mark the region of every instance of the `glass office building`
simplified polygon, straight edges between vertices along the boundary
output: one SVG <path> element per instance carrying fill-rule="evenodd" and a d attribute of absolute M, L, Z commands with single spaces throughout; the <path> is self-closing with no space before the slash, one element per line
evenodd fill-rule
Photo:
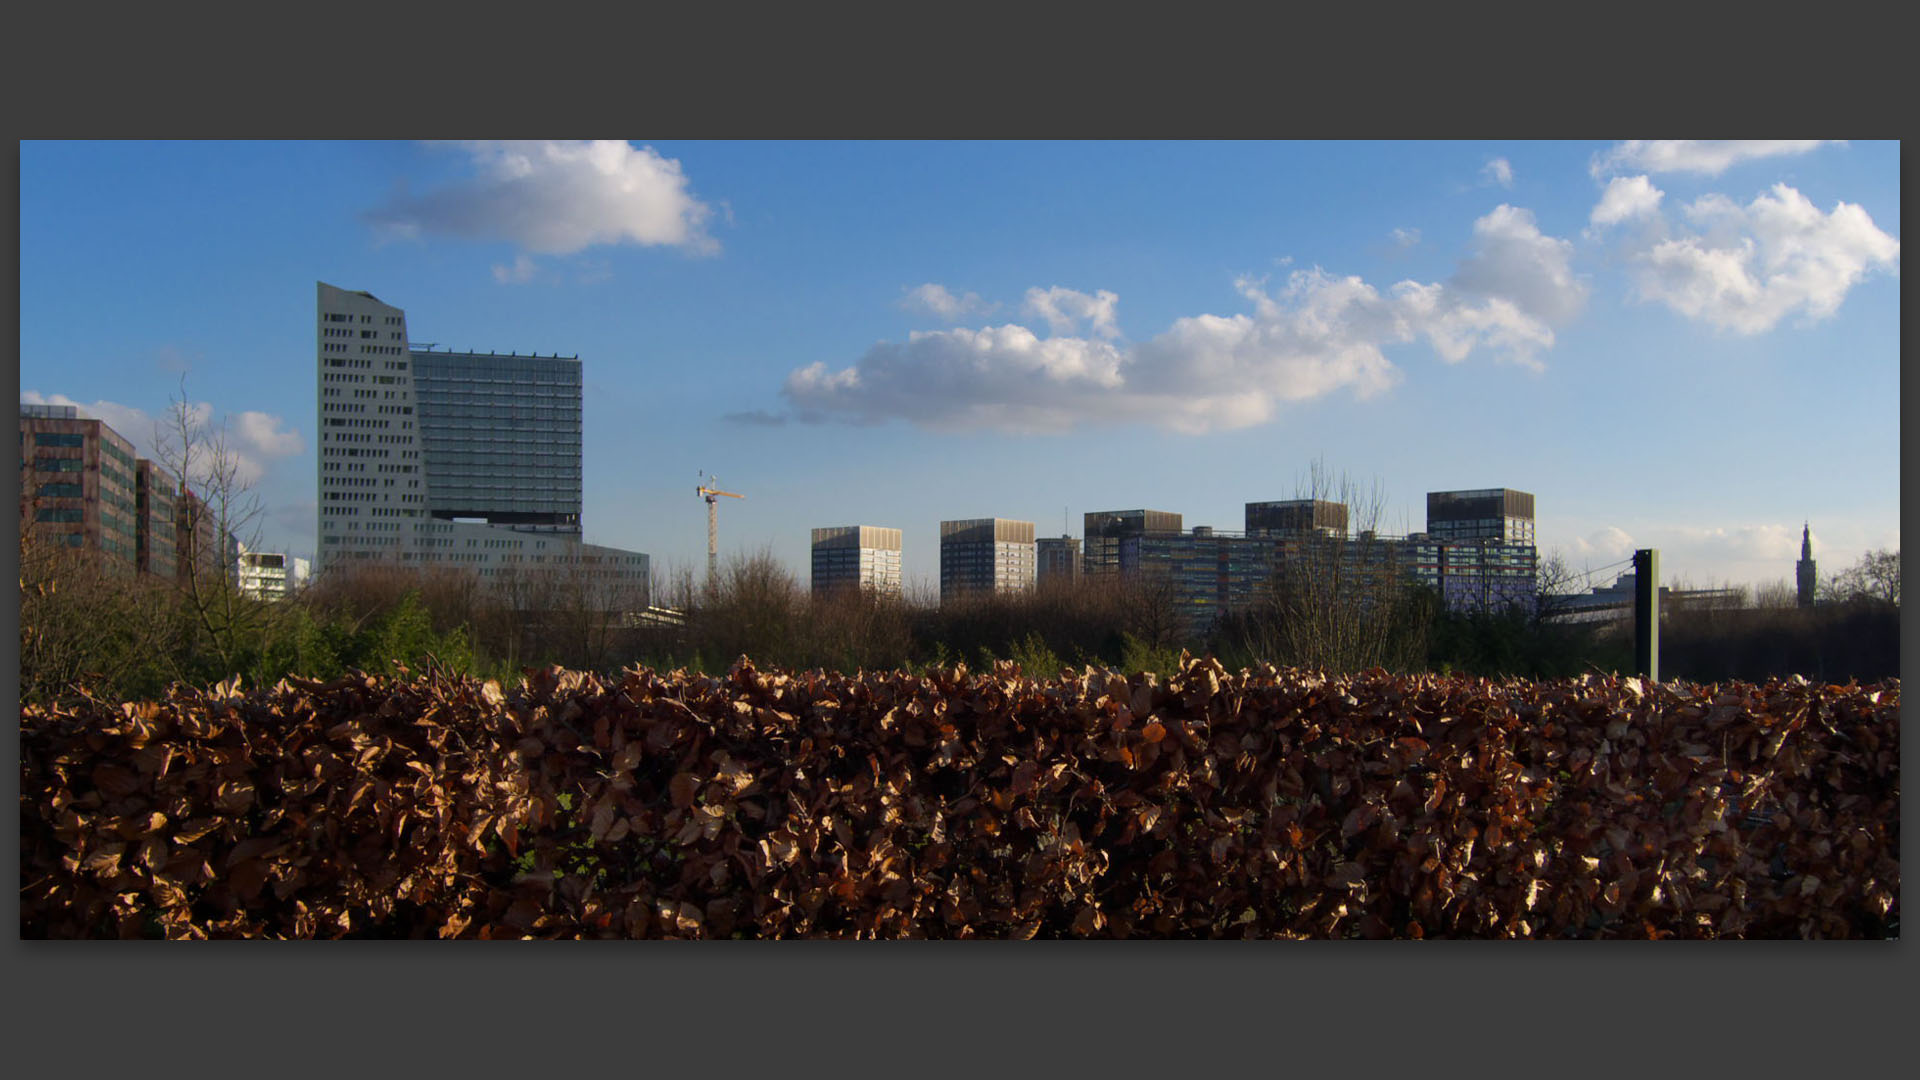
<path fill-rule="evenodd" d="M 430 518 L 442 520 L 470 519 L 523 531 L 579 534 L 582 497 L 582 367 L 577 357 L 455 352 L 416 347 L 409 349 Z"/>
<path fill-rule="evenodd" d="M 1177 513 L 1155 510 L 1137 509 L 1087 513 L 1083 515 L 1083 544 L 1082 572 L 1090 577 L 1122 571 L 1121 558 L 1121 543 L 1125 538 L 1149 535 L 1178 535 L 1182 529 L 1182 516 Z"/>
<path fill-rule="evenodd" d="M 1537 559 L 1534 494 L 1511 489 L 1491 488 L 1427 493 L 1427 532 L 1414 538 L 1414 565 L 1418 579 L 1438 590 L 1448 610 L 1495 612 L 1514 607 L 1531 610 L 1537 599 Z"/>

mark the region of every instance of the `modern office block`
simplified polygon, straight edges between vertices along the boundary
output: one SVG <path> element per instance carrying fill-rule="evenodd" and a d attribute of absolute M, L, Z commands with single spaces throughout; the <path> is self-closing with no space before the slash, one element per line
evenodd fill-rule
<path fill-rule="evenodd" d="M 897 597 L 902 589 L 902 531 L 894 528 L 867 526 L 818 527 L 812 530 L 811 590 L 817 596 L 845 589 L 860 589 Z"/>
<path fill-rule="evenodd" d="M 136 497 L 136 565 L 141 572 L 171 575 L 178 573 L 176 518 L 180 486 L 171 473 L 148 459 L 136 459 L 135 477 Z"/>
<path fill-rule="evenodd" d="M 1427 531 L 1419 540 L 1415 562 L 1424 581 L 1437 587 L 1448 610 L 1494 612 L 1516 607 L 1531 610 L 1537 599 L 1537 550 L 1535 546 L 1535 497 L 1531 493 L 1502 488 L 1427 493 Z"/>
<path fill-rule="evenodd" d="M 1033 522 L 994 518 L 941 521 L 940 526 L 940 583 L 942 603 L 970 593 L 1019 591 L 1031 588 L 1035 582 L 1035 526 Z"/>
<path fill-rule="evenodd" d="M 1187 533 L 1145 533 L 1120 539 L 1118 560 L 1122 577 L 1145 582 L 1160 581 L 1167 585 L 1166 597 L 1175 605 L 1180 629 L 1188 639 L 1201 639 L 1221 615 L 1246 608 L 1256 600 L 1259 588 L 1272 576 L 1276 548 L 1273 539 L 1220 531 L 1207 527 L 1196 527 Z"/>
<path fill-rule="evenodd" d="M 1043 585 L 1053 581 L 1072 583 L 1078 580 L 1081 574 L 1081 540 L 1068 536 L 1062 536 L 1057 538 L 1037 538 L 1036 543 L 1036 582 Z"/>
<path fill-rule="evenodd" d="M 1090 577 L 1121 572 L 1120 561 L 1121 542 L 1124 538 L 1150 535 L 1175 535 L 1182 531 L 1182 516 L 1177 513 L 1154 510 L 1139 509 L 1085 513 L 1083 517 L 1084 545 L 1082 563 L 1083 573 Z"/>
<path fill-rule="evenodd" d="M 579 535 L 582 498 L 582 373 L 578 357 L 436 351 L 433 347 L 409 347 L 429 517 L 439 520 L 470 520 L 522 531 Z"/>
<path fill-rule="evenodd" d="M 34 535 L 47 542 L 98 554 L 103 568 L 131 575 L 139 567 L 140 508 L 138 475 L 140 463 L 130 442 L 99 419 L 82 419 L 73 406 L 21 405 L 22 520 Z"/>
<path fill-rule="evenodd" d="M 1494 540 L 1532 545 L 1535 541 L 1535 497 L 1530 493 L 1503 488 L 1432 492 L 1427 494 L 1427 533 L 1439 540 L 1474 539 Z"/>
<path fill-rule="evenodd" d="M 1245 504 L 1245 534 L 1250 537 L 1299 535 L 1309 533 L 1331 536 L 1345 536 L 1348 531 L 1349 514 L 1347 504 L 1317 499 L 1296 499 L 1280 501 L 1250 502 Z"/>
<path fill-rule="evenodd" d="M 648 555 L 582 542 L 581 362 L 575 357 L 441 351 L 409 343 L 405 312 L 368 294 L 317 283 L 317 362 L 319 533 L 315 569 L 366 560 L 464 567 L 498 583 L 531 574 L 565 573 L 592 585 L 627 589 L 622 605 L 643 601 L 650 571 Z"/>

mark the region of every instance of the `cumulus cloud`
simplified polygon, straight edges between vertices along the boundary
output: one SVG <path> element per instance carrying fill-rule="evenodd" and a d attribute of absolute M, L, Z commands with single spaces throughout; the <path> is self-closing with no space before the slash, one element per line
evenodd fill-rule
<path fill-rule="evenodd" d="M 1589 166 L 1596 177 L 1613 172 L 1688 172 L 1716 176 L 1738 162 L 1808 152 L 1829 141 L 1805 140 L 1695 141 L 1690 140 L 1627 140 L 1595 156 Z"/>
<path fill-rule="evenodd" d="M 1391 235 L 1396 245 L 1401 248 L 1410 248 L 1420 242 L 1421 234 L 1418 228 L 1396 228 L 1392 230 Z"/>
<path fill-rule="evenodd" d="M 1683 208 L 1692 229 L 1631 253 L 1636 293 L 1641 300 L 1661 302 L 1680 314 L 1741 334 L 1763 333 L 1797 312 L 1812 322 L 1833 315 L 1851 288 L 1877 268 L 1898 273 L 1899 241 L 1878 229 L 1860 206 L 1839 201 L 1831 212 L 1822 213 L 1804 195 L 1786 184 L 1778 184 L 1743 207 L 1722 195 L 1706 195 Z"/>
<path fill-rule="evenodd" d="M 1573 539 L 1569 563 L 1574 569 L 1583 570 L 1590 566 L 1608 566 L 1632 555 L 1638 546 L 1632 535 L 1617 526 L 1610 525 Z M 1594 581 L 1598 585 L 1609 585 L 1609 581 Z"/>
<path fill-rule="evenodd" d="M 1281 289 L 1269 292 L 1266 281 L 1243 277 L 1234 284 L 1251 313 L 1184 316 L 1150 339 L 1122 345 L 1113 318 L 1119 298 L 1111 292 L 1082 293 L 1060 288 L 1028 290 L 1025 310 L 1047 322 L 1051 337 L 1017 324 L 913 333 L 906 342 L 881 342 L 850 366 L 835 371 L 818 362 L 790 373 L 782 392 L 790 407 L 857 423 L 901 419 L 933 429 L 989 427 L 1025 431 L 1062 431 L 1083 423 L 1150 423 L 1184 433 L 1239 428 L 1271 420 L 1279 406 L 1345 390 L 1362 399 L 1388 390 L 1402 379 L 1382 348 L 1425 338 L 1444 359 L 1456 362 L 1481 349 L 1510 361 L 1537 366 L 1536 352 L 1553 344 L 1551 324 L 1572 316 L 1584 301 L 1585 287 L 1570 271 L 1571 244 L 1541 234 L 1529 212 L 1502 205 L 1475 224 L 1475 247 L 1447 283 L 1400 282 L 1385 293 L 1355 276 L 1337 277 L 1317 268 L 1292 272 Z"/>
<path fill-rule="evenodd" d="M 400 195 L 365 217 L 376 227 L 402 235 L 441 234 L 473 239 L 503 240 L 534 254 L 569 254 L 592 246 L 631 243 L 646 246 L 677 246 L 700 254 L 718 251 L 718 244 L 704 229 L 713 209 L 694 195 L 679 161 L 663 157 L 649 146 L 636 148 L 624 140 L 486 142 L 458 143 L 469 156 L 475 176 L 420 196 Z"/>
<path fill-rule="evenodd" d="M 1484 182 L 1494 184 L 1510 189 L 1513 183 L 1513 171 L 1510 163 L 1505 157 L 1497 157 L 1489 160 L 1483 168 L 1481 174 Z"/>
<path fill-rule="evenodd" d="M 910 313 L 935 317 L 948 322 L 955 322 L 971 314 L 985 312 L 991 308 L 976 293 L 970 292 L 957 296 L 943 285 L 929 282 L 903 291 L 903 295 L 897 305 Z"/>
<path fill-rule="evenodd" d="M 205 482 L 204 466 L 209 462 L 206 448 L 213 439 L 223 441 L 233 464 L 235 481 L 245 485 L 256 484 L 266 475 L 273 460 L 303 453 L 304 439 L 279 416 L 251 410 L 229 415 L 219 424 L 213 423 L 214 407 L 208 402 L 195 402 L 188 405 L 188 425 L 199 433 L 198 465 L 189 479 L 197 485 Z M 82 418 L 100 420 L 133 445 L 137 456 L 165 464 L 178 458 L 178 426 L 171 414 L 157 417 L 139 408 L 105 400 L 83 403 L 61 394 L 46 395 L 28 389 L 20 394 L 21 403 L 74 406 Z"/>
<path fill-rule="evenodd" d="M 1484 297 L 1510 299 L 1517 308 L 1530 317 L 1550 323 L 1568 319 L 1583 306 L 1589 289 L 1571 269 L 1573 246 L 1568 240 L 1543 235 L 1530 211 L 1502 204 L 1474 223 L 1475 249 L 1459 268 L 1451 283 L 1455 288 Z"/>
<path fill-rule="evenodd" d="M 1645 174 L 1631 177 L 1617 177 L 1610 180 L 1599 201 L 1590 213 L 1590 224 L 1597 229 L 1634 219 L 1646 218 L 1656 215 L 1664 193 L 1654 186 Z"/>
<path fill-rule="evenodd" d="M 266 458 L 294 456 L 304 452 L 304 443 L 298 432 L 287 428 L 285 420 L 276 415 L 255 411 L 244 411 L 234 415 L 233 429 L 239 448 L 244 452 Z"/>
<path fill-rule="evenodd" d="M 1111 291 L 1101 290 L 1092 295 L 1057 286 L 1045 290 L 1030 288 L 1025 295 L 1024 312 L 1044 318 L 1056 334 L 1073 332 L 1084 322 L 1093 335 L 1108 339 L 1120 337 L 1115 321 L 1118 296 Z"/>

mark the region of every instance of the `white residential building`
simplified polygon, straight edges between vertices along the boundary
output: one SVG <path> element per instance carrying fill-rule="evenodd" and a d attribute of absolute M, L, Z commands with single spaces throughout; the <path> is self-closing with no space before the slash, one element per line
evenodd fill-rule
<path fill-rule="evenodd" d="M 244 594 L 267 600 L 280 600 L 304 584 L 309 577 L 310 565 L 308 560 L 289 556 L 283 553 L 253 552 L 240 545 L 237 566 L 237 579 L 239 588 Z"/>

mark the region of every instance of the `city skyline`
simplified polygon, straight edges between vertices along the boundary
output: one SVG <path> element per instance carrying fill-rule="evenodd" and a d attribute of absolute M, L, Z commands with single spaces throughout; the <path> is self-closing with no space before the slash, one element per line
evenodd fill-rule
<path fill-rule="evenodd" d="M 370 292 L 407 309 L 414 345 L 579 356 L 584 378 L 584 510 L 590 542 L 651 554 L 656 570 L 705 569 L 705 509 L 693 492 L 703 468 L 748 497 L 721 508 L 722 557 L 767 548 L 804 583 L 811 528 L 856 520 L 900 528 L 907 588 L 937 584 L 939 521 L 990 515 L 1035 521 L 1038 536 L 1077 535 L 1081 513 L 1116 507 L 1162 506 L 1194 525 L 1233 529 L 1245 503 L 1301 497 L 1312 461 L 1386 493 L 1382 533 L 1419 531 L 1426 492 L 1504 486 L 1537 494 L 1540 552 L 1597 567 L 1656 546 L 1669 582 L 1790 583 L 1805 520 L 1822 572 L 1840 571 L 1872 548 L 1898 548 L 1898 144 L 1438 143 L 1406 144 L 634 144 L 22 144 L 22 402 L 74 403 L 150 453 L 150 428 L 186 374 L 188 396 L 228 424 L 268 507 L 259 546 L 311 558 L 317 529 L 310 289 L 316 279 Z"/>

